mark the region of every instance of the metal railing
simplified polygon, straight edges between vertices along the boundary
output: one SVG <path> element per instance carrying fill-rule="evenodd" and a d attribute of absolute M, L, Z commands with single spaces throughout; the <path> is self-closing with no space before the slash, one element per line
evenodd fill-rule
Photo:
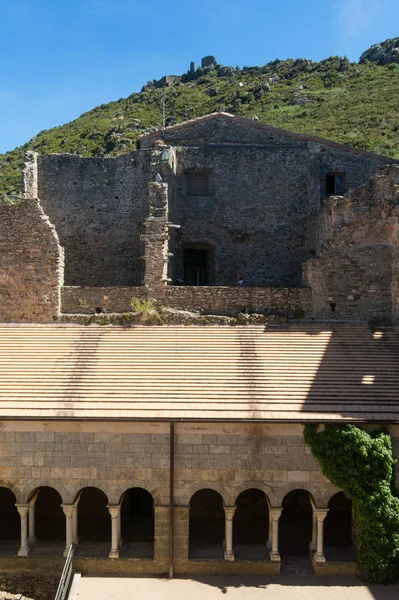
<path fill-rule="evenodd" d="M 72 545 L 71 545 L 68 552 L 58 587 L 55 597 L 55 600 L 65 600 L 70 587 L 71 579 L 73 574 L 73 570 L 72 561 L 74 553 L 74 549 Z"/>

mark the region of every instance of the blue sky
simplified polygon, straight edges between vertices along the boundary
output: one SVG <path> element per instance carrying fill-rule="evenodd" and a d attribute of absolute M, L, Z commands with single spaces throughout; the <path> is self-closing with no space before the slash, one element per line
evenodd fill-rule
<path fill-rule="evenodd" d="M 82 113 L 100 104 L 126 96 L 140 89 L 147 80 L 161 77 L 166 74 L 180 74 L 188 70 L 190 60 L 199 63 L 202 56 L 214 54 L 220 63 L 234 66 L 261 65 L 277 58 L 307 58 L 319 60 L 334 54 L 345 55 L 353 61 L 372 44 L 399 35 L 399 0 L 168 0 L 7 0 L 0 0 L 0 153 L 9 150 L 27 141 L 41 130 L 59 125 L 76 118 Z"/>

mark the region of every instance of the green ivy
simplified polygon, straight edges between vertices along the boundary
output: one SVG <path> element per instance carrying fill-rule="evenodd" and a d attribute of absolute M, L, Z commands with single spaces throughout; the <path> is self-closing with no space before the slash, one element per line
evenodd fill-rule
<path fill-rule="evenodd" d="M 323 473 L 333 485 L 343 490 L 347 498 L 352 501 L 356 517 L 357 533 L 357 560 L 363 574 L 368 581 L 387 584 L 396 581 L 399 576 L 399 500 L 394 481 L 394 466 L 396 461 L 393 455 L 391 439 L 388 433 L 384 431 L 369 433 L 353 425 L 327 425 L 323 431 L 318 431 L 318 424 L 307 424 L 304 430 L 304 439 L 319 462 Z"/>

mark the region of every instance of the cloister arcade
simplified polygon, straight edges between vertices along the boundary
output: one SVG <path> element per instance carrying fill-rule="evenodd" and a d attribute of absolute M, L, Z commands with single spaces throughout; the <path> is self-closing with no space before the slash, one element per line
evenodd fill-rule
<path fill-rule="evenodd" d="M 221 493 L 213 489 L 205 488 L 196 491 L 191 497 L 187 510 L 188 526 L 188 558 L 192 560 L 283 561 L 289 557 L 314 555 L 315 562 L 354 560 L 354 533 L 351 503 L 341 491 L 332 496 L 325 507 L 318 507 L 311 493 L 303 489 L 290 490 L 285 495 L 280 506 L 272 506 L 265 492 L 256 488 L 249 488 L 239 493 L 233 505 L 226 505 Z M 72 544 L 78 556 L 121 558 L 128 557 L 153 559 L 156 545 L 156 509 L 152 493 L 142 488 L 130 488 L 122 494 L 117 504 L 110 504 L 104 491 L 94 487 L 86 487 L 79 491 L 71 504 L 64 503 L 60 493 L 52 487 L 42 486 L 30 493 L 25 504 L 18 503 L 12 490 L 0 486 L 0 553 L 16 553 L 20 556 L 51 551 L 53 555 L 65 555 Z"/>

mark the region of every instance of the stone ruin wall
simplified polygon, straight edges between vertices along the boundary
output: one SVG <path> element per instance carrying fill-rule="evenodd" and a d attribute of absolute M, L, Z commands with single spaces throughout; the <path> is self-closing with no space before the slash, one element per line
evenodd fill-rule
<path fill-rule="evenodd" d="M 272 128 L 268 131 L 253 124 L 221 117 L 210 119 L 199 119 L 177 128 L 164 131 L 163 142 L 176 148 L 176 168 L 169 176 L 171 221 L 181 226 L 170 239 L 170 249 L 174 256 L 170 263 L 170 276 L 173 281 L 184 278 L 183 254 L 186 247 L 208 249 L 211 257 L 211 284 L 219 286 L 234 285 L 238 274 L 242 275 L 247 286 L 263 287 L 299 287 L 302 283 L 302 266 L 319 243 L 319 217 L 322 204 L 326 197 L 325 182 L 327 172 L 346 172 L 346 188 L 355 188 L 362 184 L 389 160 L 364 154 L 336 144 L 311 141 Z M 210 194 L 206 196 L 187 196 L 186 172 L 191 170 L 204 170 L 210 173 Z M 151 144 L 159 143 L 155 135 L 142 139 L 142 147 L 150 150 Z"/>
<path fill-rule="evenodd" d="M 37 199 L 32 198 L 21 199 L 14 204 L 0 203 L 0 322 L 31 322 L 42 323 L 51 322 L 60 313 L 60 288 L 63 283 L 63 251 L 60 246 L 56 230 L 42 209 Z"/>
<path fill-rule="evenodd" d="M 39 156 L 38 161 L 38 194 L 43 207 L 56 227 L 62 245 L 65 249 L 65 283 L 71 285 L 113 286 L 118 285 L 138 286 L 143 284 L 144 264 L 141 258 L 145 248 L 139 237 L 144 233 L 144 222 L 147 216 L 149 169 L 148 153 L 133 153 L 115 158 L 84 158 L 72 155 L 61 155 Z"/>
<path fill-rule="evenodd" d="M 378 320 L 387 323 L 398 318 L 399 211 L 398 207 L 399 193 L 399 165 L 394 165 L 383 170 L 358 189 L 353 190 L 343 197 L 330 197 L 326 203 L 322 214 L 320 227 L 324 240 L 316 256 L 308 261 L 304 268 L 305 282 L 312 290 L 313 315 L 317 318 L 354 319 Z"/>

